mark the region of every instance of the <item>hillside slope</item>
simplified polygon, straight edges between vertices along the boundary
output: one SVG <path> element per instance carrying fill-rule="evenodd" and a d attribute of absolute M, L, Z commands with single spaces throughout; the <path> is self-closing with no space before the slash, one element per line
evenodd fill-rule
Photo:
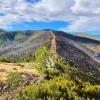
<path fill-rule="evenodd" d="M 45 42 L 49 40 L 49 34 L 46 33 L 46 31 L 24 31 L 20 32 L 14 32 L 6 33 L 1 35 L 0 39 L 2 42 L 0 46 L 0 55 L 16 55 L 27 52 L 33 52 L 39 47 L 45 43 Z"/>
<path fill-rule="evenodd" d="M 84 69 L 88 71 L 92 70 L 90 71 L 98 70 L 98 72 L 100 68 L 99 57 L 98 60 L 95 58 L 95 53 L 99 51 L 97 50 L 96 52 L 91 49 L 91 46 L 88 46 L 91 44 L 95 49 L 97 45 L 100 46 L 100 42 L 98 41 L 86 38 L 83 38 L 71 35 L 61 32 L 55 32 L 57 44 L 57 53 L 62 56 L 68 60 L 73 64 L 76 66 L 79 66 L 82 70 Z"/>
<path fill-rule="evenodd" d="M 47 30 L 43 30 L 41 31 L 28 31 L 10 32 L 5 32 L 1 34 L 0 35 L 0 39 L 1 43 L 0 48 L 0 56 L 4 56 L 19 55 L 32 52 L 33 53 L 39 48 L 44 45 L 48 47 L 49 49 L 51 46 L 52 50 L 52 55 L 57 55 L 53 53 L 56 53 L 61 56 L 65 58 L 71 62 L 73 64 L 83 70 L 83 69 L 87 71 L 95 71 L 99 72 L 100 68 L 100 52 L 99 54 L 100 48 L 100 41 L 95 40 L 87 38 L 76 36 L 74 36 L 70 34 L 58 31 Z"/>

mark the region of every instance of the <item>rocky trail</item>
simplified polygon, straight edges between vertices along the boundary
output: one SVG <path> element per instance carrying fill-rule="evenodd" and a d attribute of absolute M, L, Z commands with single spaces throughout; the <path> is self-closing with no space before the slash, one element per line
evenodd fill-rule
<path fill-rule="evenodd" d="M 56 57 L 57 58 L 56 45 L 56 38 L 52 31 L 50 31 L 51 34 L 53 38 L 52 37 L 51 44 L 51 48 L 50 49 L 52 56 L 53 61 L 55 61 Z"/>

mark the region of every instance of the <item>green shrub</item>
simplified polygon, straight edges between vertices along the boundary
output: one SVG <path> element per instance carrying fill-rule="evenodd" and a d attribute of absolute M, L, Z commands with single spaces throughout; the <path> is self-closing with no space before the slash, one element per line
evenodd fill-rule
<path fill-rule="evenodd" d="M 56 68 L 57 68 L 62 72 L 64 72 L 62 73 L 68 77 L 66 78 L 68 78 L 74 81 L 78 78 L 79 79 L 84 82 L 89 82 L 93 84 L 100 84 L 100 76 L 99 75 L 95 73 L 87 72 L 80 70 L 77 68 L 69 64 L 71 63 L 69 62 L 65 59 L 61 57 L 58 57 L 57 60 L 56 64 Z"/>
<path fill-rule="evenodd" d="M 8 58 L 6 57 L 1 56 L 0 58 L 0 62 L 5 62 L 9 63 L 10 62 Z"/>
<path fill-rule="evenodd" d="M 45 81 L 42 83 L 34 85 L 28 86 L 24 89 L 22 90 L 18 90 L 16 96 L 17 100 L 90 100 L 88 99 L 93 100 L 91 99 L 95 100 L 99 100 L 100 96 L 99 93 L 100 95 L 100 86 L 98 85 L 91 85 L 88 83 L 87 83 L 77 80 L 77 82 L 74 82 L 70 80 L 67 80 L 64 76 L 60 75 L 61 76 L 55 77 L 51 80 L 49 81 Z"/>
<path fill-rule="evenodd" d="M 44 47 L 43 47 L 39 49 L 38 49 L 36 53 L 35 54 L 35 59 L 38 64 L 40 64 L 41 67 L 45 67 L 49 58 L 50 58 L 51 54 L 50 55 L 50 50 L 48 48 Z"/>
<path fill-rule="evenodd" d="M 35 57 L 34 59 L 34 53 L 24 53 L 20 55 L 14 55 L 4 56 L 0 56 L 0 62 L 4 62 L 13 63 L 26 62 L 34 61 Z"/>
<path fill-rule="evenodd" d="M 78 95 L 73 91 L 71 91 L 71 87 L 75 86 L 74 85 L 74 83 L 72 81 L 68 80 L 66 80 L 62 77 L 58 77 L 56 78 L 52 79 L 54 80 L 46 81 L 37 85 L 34 85 L 26 87 L 24 90 L 19 90 L 17 94 L 16 93 L 16 98 L 19 100 L 75 100 L 73 99 L 79 100 L 80 96 L 79 98 Z"/>
<path fill-rule="evenodd" d="M 7 77 L 7 82 L 11 87 L 15 87 L 19 85 L 22 79 L 21 75 L 19 74 L 21 73 L 15 72 L 13 73 L 9 73 Z"/>
<path fill-rule="evenodd" d="M 95 98 L 95 100 L 99 100 L 100 98 L 100 85 L 93 86 L 91 85 L 86 85 L 81 91 L 83 95 L 87 98 L 88 98 L 92 99 Z"/>

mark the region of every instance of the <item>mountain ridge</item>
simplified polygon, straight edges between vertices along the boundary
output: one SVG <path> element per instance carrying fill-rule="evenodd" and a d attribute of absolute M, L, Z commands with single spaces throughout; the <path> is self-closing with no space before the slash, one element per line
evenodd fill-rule
<path fill-rule="evenodd" d="M 34 52 L 39 48 L 44 45 L 48 47 L 49 49 L 50 47 L 54 48 L 54 50 L 52 54 L 53 55 L 56 57 L 54 53 L 57 52 L 57 54 L 65 58 L 75 65 L 75 66 L 79 66 L 80 68 L 85 70 L 87 71 L 91 70 L 92 71 L 97 71 L 97 73 L 100 69 L 100 59 L 99 55 L 100 45 L 100 41 L 88 38 L 81 37 L 72 35 L 61 31 L 57 31 L 46 29 L 48 30 L 30 31 L 32 30 L 24 31 L 9 32 L 5 33 L 8 35 L 4 35 L 3 39 L 1 34 L 1 38 L 0 38 L 2 42 L 0 46 L 0 56 L 17 56 L 21 54 L 30 53 Z M 53 43 L 57 45 L 56 46 L 52 46 Z M 54 37 L 54 41 L 53 39 Z"/>

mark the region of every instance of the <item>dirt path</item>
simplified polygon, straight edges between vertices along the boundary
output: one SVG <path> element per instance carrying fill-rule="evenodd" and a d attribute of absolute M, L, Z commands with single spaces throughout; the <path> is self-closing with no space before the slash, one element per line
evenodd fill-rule
<path fill-rule="evenodd" d="M 57 57 L 56 50 L 56 38 L 52 31 L 50 31 L 50 32 L 53 37 L 51 42 L 51 46 L 50 51 L 51 49 L 52 57 L 53 61 L 55 61 Z"/>

